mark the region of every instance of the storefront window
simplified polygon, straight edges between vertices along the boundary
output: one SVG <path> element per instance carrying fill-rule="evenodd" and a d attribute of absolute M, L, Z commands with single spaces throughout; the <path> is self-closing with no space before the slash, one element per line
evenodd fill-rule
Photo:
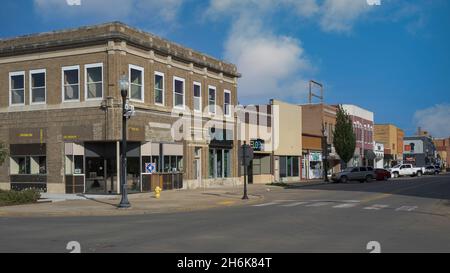
<path fill-rule="evenodd" d="M 209 152 L 209 177 L 212 178 L 223 178 L 230 177 L 231 175 L 231 150 L 223 149 L 210 149 Z"/>
<path fill-rule="evenodd" d="M 181 156 L 164 156 L 164 166 L 163 168 L 164 172 L 170 172 L 174 171 L 177 172 L 181 172 L 183 169 L 183 162 L 182 164 L 183 157 Z M 159 157 L 154 157 L 157 158 L 159 162 Z"/>
<path fill-rule="evenodd" d="M 299 161 L 298 157 L 288 156 L 281 156 L 280 159 L 280 176 L 283 177 L 294 177 L 299 176 Z"/>
<path fill-rule="evenodd" d="M 46 156 L 16 156 L 11 158 L 10 174 L 14 174 L 34 175 L 41 174 L 46 174 Z"/>

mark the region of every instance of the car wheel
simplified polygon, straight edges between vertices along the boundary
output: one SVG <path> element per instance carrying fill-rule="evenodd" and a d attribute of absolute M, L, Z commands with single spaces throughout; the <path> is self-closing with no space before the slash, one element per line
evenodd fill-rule
<path fill-rule="evenodd" d="M 343 183 L 347 183 L 348 179 L 346 176 L 342 176 L 340 179 L 340 182 Z"/>
<path fill-rule="evenodd" d="M 400 175 L 396 172 L 393 173 L 394 178 L 398 178 L 399 176 Z"/>
<path fill-rule="evenodd" d="M 384 175 L 383 179 L 384 181 L 388 181 L 388 179 L 389 179 L 387 175 Z"/>
<path fill-rule="evenodd" d="M 367 175 L 365 179 L 365 182 L 369 182 L 373 179 L 371 175 Z"/>
<path fill-rule="evenodd" d="M 422 172 L 418 171 L 420 172 L 417 172 L 416 176 L 417 174 L 417 177 L 421 177 L 422 176 Z"/>
<path fill-rule="evenodd" d="M 437 171 L 436 170 L 434 174 L 437 175 L 440 173 Z"/>

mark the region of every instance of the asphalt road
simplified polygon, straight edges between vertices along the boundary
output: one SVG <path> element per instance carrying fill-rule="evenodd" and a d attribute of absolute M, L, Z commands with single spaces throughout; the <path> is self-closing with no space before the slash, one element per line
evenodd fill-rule
<path fill-rule="evenodd" d="M 191 212 L 134 216 L 57 218 L 0 218 L 0 252 L 68 252 L 65 247 L 70 240 L 80 242 L 82 252 L 291 252 L 370 252 L 366 248 L 368 241 L 378 241 L 382 252 L 450 252 L 450 175 L 441 175 L 418 178 L 403 178 L 386 182 L 334 184 L 301 187 L 267 192 L 264 199 L 261 203 Z"/>

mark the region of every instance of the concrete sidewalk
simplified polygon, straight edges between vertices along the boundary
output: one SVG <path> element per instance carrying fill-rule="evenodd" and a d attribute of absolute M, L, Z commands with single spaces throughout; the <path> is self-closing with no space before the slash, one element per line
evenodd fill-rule
<path fill-rule="evenodd" d="M 156 199 L 153 193 L 141 193 L 128 195 L 132 207 L 128 209 L 118 209 L 117 206 L 120 201 L 120 196 L 100 196 L 78 195 L 43 195 L 57 202 L 45 202 L 41 203 L 4 207 L 0 207 L 0 217 L 36 217 L 59 216 L 102 216 L 125 215 L 164 213 L 189 211 L 228 206 L 236 206 L 259 202 L 264 198 L 264 193 L 276 191 L 283 191 L 284 188 L 264 185 L 249 185 L 248 190 L 249 200 L 242 200 L 243 192 L 242 187 L 207 189 L 162 191 L 160 199 Z"/>

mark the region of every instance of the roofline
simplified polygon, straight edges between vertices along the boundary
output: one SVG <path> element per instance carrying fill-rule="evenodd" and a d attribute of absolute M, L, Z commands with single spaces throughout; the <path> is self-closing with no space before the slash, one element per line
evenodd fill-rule
<path fill-rule="evenodd" d="M 238 78 L 243 76 L 237 72 L 236 65 L 216 58 L 173 42 L 150 33 L 138 29 L 118 21 L 113 22 L 79 27 L 25 35 L 4 39 L 0 39 L 0 57 L 9 57 L 18 55 L 43 52 L 55 49 L 68 49 L 82 46 L 97 45 L 112 40 L 119 41 L 125 41 L 129 44 L 136 47 L 157 52 L 168 55 L 200 65 Z M 51 37 L 56 35 L 61 34 L 108 27 L 109 26 L 123 27 L 141 34 L 143 34 L 166 43 L 169 47 L 158 47 L 153 45 L 150 40 L 146 41 L 117 30 L 106 30 L 103 35 L 87 36 L 79 38 L 71 38 L 59 41 L 51 40 Z M 197 60 L 192 57 L 186 56 L 175 56 L 170 52 L 170 46 L 174 46 L 182 48 L 205 58 L 209 58 L 219 63 L 230 67 L 230 71 L 209 65 L 206 60 Z M 28 39 L 43 36 L 49 36 L 50 41 L 33 43 L 25 43 L 15 46 L 16 45 L 2 46 L 8 42 L 21 42 Z"/>

